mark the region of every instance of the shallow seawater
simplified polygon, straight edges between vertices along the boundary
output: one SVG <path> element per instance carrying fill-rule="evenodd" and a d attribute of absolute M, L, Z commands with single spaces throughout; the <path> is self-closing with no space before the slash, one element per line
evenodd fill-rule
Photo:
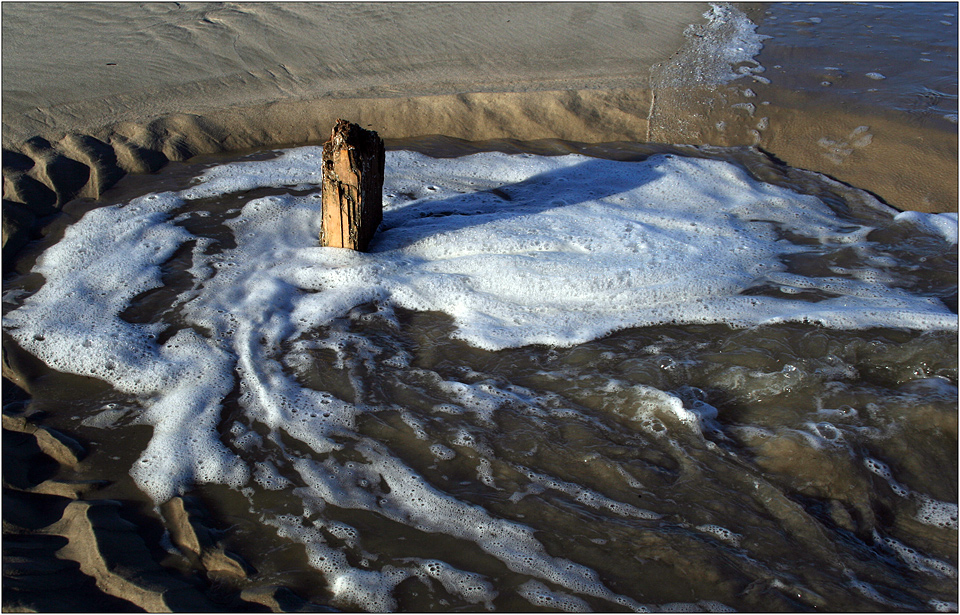
<path fill-rule="evenodd" d="M 888 3 L 772 3 L 767 10 L 760 32 L 772 38 L 768 54 L 760 60 L 767 68 L 766 77 L 785 88 L 802 91 L 849 104 L 887 109 L 904 113 L 915 126 L 940 122 L 957 123 L 957 5 L 953 3 L 925 2 Z"/>
<path fill-rule="evenodd" d="M 317 247 L 316 147 L 189 167 L 162 190 L 93 210 L 36 260 L 35 272 L 4 283 L 4 334 L 49 365 L 30 402 L 53 425 L 94 443 L 84 472 L 114 481 L 97 495 L 160 504 L 175 493 L 196 495 L 226 529 L 222 541 L 258 570 L 246 583 L 283 585 L 316 602 L 350 610 L 463 611 L 492 610 L 842 611 L 957 610 L 957 217 L 898 214 L 867 195 L 820 176 L 779 166 L 750 150 L 505 143 L 467 144 L 435 139 L 397 143 L 441 158 L 398 149 L 388 153 L 384 222 L 367 255 Z"/>
<path fill-rule="evenodd" d="M 783 2 L 739 5 L 744 13 L 715 5 L 704 26 L 688 29 L 686 45 L 673 60 L 655 67 L 651 73 L 654 92 L 647 141 L 721 145 L 755 145 L 793 166 L 815 170 L 870 191 L 901 210 L 953 211 L 957 202 L 957 7 L 955 3 Z"/>

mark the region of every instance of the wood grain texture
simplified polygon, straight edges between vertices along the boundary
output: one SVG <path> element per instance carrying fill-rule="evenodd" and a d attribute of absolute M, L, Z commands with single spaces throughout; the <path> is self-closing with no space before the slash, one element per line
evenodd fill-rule
<path fill-rule="evenodd" d="M 382 219 L 382 191 L 385 157 L 383 142 L 376 132 L 367 130 L 344 120 L 339 120 L 332 131 L 330 140 L 324 144 L 322 158 L 322 225 L 319 242 L 325 247 L 339 247 L 365 251 Z"/>

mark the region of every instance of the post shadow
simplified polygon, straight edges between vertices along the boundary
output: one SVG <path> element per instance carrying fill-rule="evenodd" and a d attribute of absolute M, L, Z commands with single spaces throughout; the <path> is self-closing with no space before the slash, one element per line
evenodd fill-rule
<path fill-rule="evenodd" d="M 664 173 L 652 165 L 597 159 L 590 159 L 578 164 L 541 173 L 522 181 L 490 189 L 466 193 L 443 199 L 433 200 L 420 199 L 407 205 L 384 208 L 382 223 L 367 250 L 373 254 L 406 247 L 434 234 L 455 232 L 472 227 L 538 213 L 554 208 L 575 206 L 588 201 L 614 196 L 637 188 L 655 180 Z"/>

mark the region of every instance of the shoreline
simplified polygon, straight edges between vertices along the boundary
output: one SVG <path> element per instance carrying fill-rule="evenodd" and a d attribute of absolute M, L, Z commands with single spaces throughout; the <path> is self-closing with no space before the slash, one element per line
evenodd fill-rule
<path fill-rule="evenodd" d="M 5 414 L 5 438 L 17 446 L 5 447 L 8 464 L 8 502 L 12 502 L 6 528 L 15 571 L 8 582 L 17 600 L 4 605 L 10 611 L 66 599 L 51 595 L 30 603 L 30 583 L 43 584 L 38 578 L 46 569 L 72 573 L 62 581 L 89 604 L 117 600 L 108 610 L 125 610 L 138 606 L 149 611 L 174 610 L 254 610 L 260 605 L 276 610 L 322 607 L 303 600 L 319 601 L 306 579 L 280 589 L 276 569 L 267 567 L 257 556 L 282 547 L 272 536 L 252 542 L 237 524 L 247 502 L 226 486 L 199 484 L 157 507 L 149 504 L 128 473 L 149 437 L 149 426 L 129 426 L 132 403 L 97 379 L 55 373 L 15 346 L 4 332 Z M 83 412 L 73 403 L 80 398 L 94 399 L 101 412 L 81 420 Z M 567 142 L 539 143 L 546 152 L 561 153 Z M 201 167 L 206 161 L 199 160 L 171 168 L 178 172 L 188 166 Z M 111 597 L 93 595 L 92 580 Z M 442 154 L 450 144 L 427 142 Z M 756 162 L 772 174 L 785 169 Z M 629 152 L 630 144 L 624 144 L 622 153 L 644 156 L 644 151 Z M 123 554 L 134 553 L 139 562 L 130 563 Z M 288 580 L 286 558 L 278 566 Z M 743 157 L 760 155 L 743 147 Z M 123 427 L 96 434 L 96 428 Z M 256 575 L 248 572 L 250 564 L 261 570 Z M 19 382 L 23 390 L 10 386 L 10 381 Z M 169 542 L 163 538 L 163 529 L 169 529 Z M 86 582 L 90 593 L 80 592 Z M 209 540 L 218 534 L 223 542 Z M 43 541 L 54 541 L 55 550 Z"/>
<path fill-rule="evenodd" d="M 499 138 L 530 140 L 549 138 L 586 142 L 643 141 L 648 131 L 646 119 L 638 110 L 650 108 L 649 91 L 637 89 L 529 92 L 477 93 L 398 98 L 360 99 L 347 98 L 306 101 L 279 101 L 259 106 L 220 109 L 203 115 L 175 114 L 140 123 L 126 122 L 105 126 L 88 134 L 68 133 L 55 142 L 37 135 L 20 144 L 6 146 L 3 153 L 4 207 L 3 255 L 6 271 L 20 249 L 35 237 L 47 219 L 77 197 L 98 199 L 124 175 L 157 172 L 171 161 L 185 161 L 195 156 L 242 150 L 321 143 L 327 139 L 330 128 L 341 117 L 376 130 L 384 139 L 398 139 L 435 134 L 476 141 Z M 60 133 L 47 132 L 51 140 Z"/>
<path fill-rule="evenodd" d="M 394 140 L 438 135 L 471 141 L 510 139 L 525 141 L 549 139 L 598 144 L 627 141 L 668 146 L 674 144 L 738 147 L 758 145 L 748 126 L 753 117 L 733 118 L 723 136 L 704 129 L 669 128 L 651 123 L 652 91 L 640 88 L 510 92 L 487 92 L 387 98 L 345 98 L 274 102 L 258 106 L 223 108 L 200 115 L 180 113 L 141 122 L 124 121 L 84 133 L 70 132 L 53 142 L 59 133 L 50 131 L 3 149 L 4 205 L 3 253 L 6 271 L 20 249 L 36 236 L 48 217 L 56 214 L 75 198 L 98 199 L 124 175 L 159 172 L 169 161 L 184 161 L 198 155 L 322 143 L 340 116 L 377 131 L 383 139 Z M 813 102 L 796 96 L 788 103 L 763 111 L 774 118 L 759 149 L 790 166 L 816 172 L 870 192 L 896 209 L 931 213 L 957 211 L 957 183 L 943 180 L 956 175 L 956 134 L 937 130 L 919 130 L 892 117 L 866 115 L 855 110 L 817 109 Z M 832 138 L 819 137 L 825 130 L 808 118 L 827 113 Z"/>
<path fill-rule="evenodd" d="M 439 134 L 473 140 L 505 137 L 519 139 L 558 138 L 579 141 L 644 140 L 648 132 L 650 66 L 668 60 L 683 44 L 686 24 L 703 21 L 707 3 L 609 4 L 563 3 L 544 11 L 539 3 L 426 3 L 246 4 L 192 3 L 187 5 L 91 3 L 57 5 L 3 4 L 4 87 L 3 92 L 3 253 L 5 266 L 27 242 L 36 237 L 43 220 L 77 197 L 98 198 L 124 174 L 154 173 L 171 161 L 182 161 L 196 155 L 326 141 L 330 127 L 341 117 L 376 130 L 384 139 Z"/>
<path fill-rule="evenodd" d="M 168 163 L 200 155 L 324 142 L 332 125 L 341 117 L 377 131 L 386 140 L 440 135 L 469 141 L 555 139 L 596 144 L 625 141 L 669 145 L 753 146 L 791 166 L 817 172 L 868 191 L 898 210 L 957 212 L 957 133 L 935 122 L 918 125 L 883 109 L 823 102 L 816 96 L 766 85 L 758 73 L 719 83 L 688 82 L 679 65 L 702 61 L 701 33 L 715 44 L 743 32 L 727 33 L 722 22 L 707 20 L 705 4 L 598 5 L 579 3 L 556 5 L 545 16 L 539 7 L 402 3 L 404 7 L 360 4 L 282 7 L 256 3 L 239 9 L 203 3 L 173 10 L 156 5 L 142 11 L 123 4 L 115 16 L 98 4 L 57 7 L 69 17 L 60 33 L 91 49 L 72 66 L 40 10 L 24 3 L 4 6 L 3 221 L 4 270 L 47 221 L 74 198 L 98 199 L 125 174 L 156 173 Z M 398 27 L 439 42 L 436 58 L 410 38 L 391 38 L 382 52 L 365 48 Z M 552 31 L 574 25 L 576 41 L 557 40 Z M 764 5 L 740 5 L 756 22 L 762 21 Z M 465 43 L 451 39 L 450 30 L 471 34 Z M 292 37 L 289 47 L 278 51 L 280 35 Z M 496 20 L 490 27 L 476 25 L 481 17 Z M 325 22 L 339 15 L 340 31 Z M 352 33 L 358 46 L 343 48 Z M 657 82 L 666 75 L 680 84 Z M 107 20 L 94 29 L 88 20 Z M 149 34 L 130 32 L 141 25 Z"/>
<path fill-rule="evenodd" d="M 187 20 L 156 14 L 153 25 L 224 59 L 232 48 L 250 67 L 229 75 L 209 75 L 202 59 L 167 49 L 161 65 L 130 68 L 133 82 L 112 82 L 110 95 L 68 101 L 51 89 L 40 106 L 30 99 L 52 81 L 47 69 L 21 73 L 30 78 L 14 94 L 4 87 L 3 142 L 3 269 L 7 275 L 19 260 L 33 257 L 41 232 L 58 233 L 75 212 L 112 199 L 126 175 L 159 178 L 168 164 L 207 155 L 322 143 L 339 116 L 375 130 L 391 145 L 428 142 L 433 134 L 443 151 L 445 139 L 462 139 L 479 148 L 493 140 L 559 152 L 627 142 L 638 147 L 682 149 L 702 144 L 744 148 L 758 146 L 751 132 L 759 116 L 731 113 L 729 108 L 703 110 L 693 132 L 651 118 L 690 113 L 688 102 L 656 108 L 650 69 L 675 57 L 686 40 L 677 24 L 695 23 L 706 3 L 660 5 L 648 10 L 652 13 L 645 32 L 656 43 L 628 42 L 621 56 L 573 57 L 560 50 L 551 58 L 520 57 L 537 71 L 549 63 L 547 77 L 535 78 L 515 65 L 497 82 L 496 65 L 477 52 L 497 37 L 467 41 L 472 57 L 445 72 L 413 44 L 390 49 L 397 56 L 374 58 L 375 70 L 357 77 L 356 58 L 338 57 L 336 48 L 325 49 L 332 59 L 322 81 L 307 79 L 307 64 L 291 56 L 309 47 L 311 28 L 296 27 L 292 55 L 280 62 L 267 45 L 257 50 L 230 40 L 232 31 L 254 39 L 257 23 L 237 13 L 219 17 L 215 5 L 186 5 L 197 14 Z M 3 610 L 93 610 L 215 610 L 327 611 L 329 607 L 312 603 L 268 579 L 250 588 L 248 563 L 233 552 L 225 528 L 231 518 L 192 492 L 152 510 L 125 495 L 130 486 L 89 479 L 98 445 L 72 433 L 30 402 L 48 369 L 3 336 L 5 491 L 5 584 L 15 596 Z M 957 212 L 956 132 L 912 127 L 890 114 L 817 105 L 815 98 L 768 93 L 770 125 L 759 150 L 800 173 L 814 171 L 871 192 L 896 208 Z M 553 25 L 577 19 L 584 28 L 583 38 L 606 36 L 613 42 L 635 23 L 605 34 L 612 15 L 589 13 L 587 3 L 554 5 L 545 25 L 512 20 L 512 54 Z M 119 40 L 98 36 L 86 60 L 109 72 L 122 62 L 102 54 Z M 446 14 L 427 34 L 470 24 L 463 16 Z M 384 19 L 367 22 L 367 35 L 390 34 L 395 25 Z M 99 83 L 88 74 L 79 74 L 77 82 L 96 93 Z M 278 8 L 270 8 L 267 23 L 283 31 Z M 419 70 L 435 76 L 433 81 L 403 80 Z M 181 82 L 139 87 L 155 76 Z M 729 123 L 724 136 L 709 131 L 720 119 Z M 355 5 L 357 19 L 378 16 L 360 11 L 378 5 Z M 585 75 L 571 75 L 585 63 L 597 69 Z M 166 552 L 162 538 L 165 524 L 171 531 Z M 51 27 L 36 44 L 56 38 Z M 444 47 L 449 58 L 465 50 Z M 679 98 L 699 96 L 696 90 L 685 90 Z M 421 12 L 430 6 L 405 4 Z"/>

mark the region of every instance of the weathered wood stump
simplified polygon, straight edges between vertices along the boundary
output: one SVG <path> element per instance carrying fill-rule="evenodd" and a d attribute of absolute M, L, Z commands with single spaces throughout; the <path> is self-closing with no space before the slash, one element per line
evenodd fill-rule
<path fill-rule="evenodd" d="M 322 222 L 320 240 L 322 246 L 348 248 L 365 252 L 382 218 L 382 191 L 385 157 L 384 144 L 376 132 L 366 130 L 355 124 L 339 119 L 332 131 L 331 139 L 324 144 L 322 155 Z"/>

